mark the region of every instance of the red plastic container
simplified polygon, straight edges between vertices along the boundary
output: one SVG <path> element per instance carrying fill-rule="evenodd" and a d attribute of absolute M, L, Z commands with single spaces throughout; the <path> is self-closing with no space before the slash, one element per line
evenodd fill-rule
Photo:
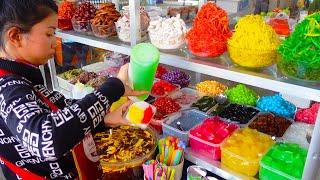
<path fill-rule="evenodd" d="M 232 134 L 235 130 L 239 128 L 239 126 L 233 123 L 230 123 L 223 121 L 220 117 L 216 116 L 215 117 L 211 117 L 207 119 L 201 124 L 197 126 L 190 130 L 189 135 L 189 141 L 191 149 L 194 153 L 199 154 L 206 157 L 211 160 L 219 160 L 221 157 L 221 151 L 220 147 L 223 141 Z"/>

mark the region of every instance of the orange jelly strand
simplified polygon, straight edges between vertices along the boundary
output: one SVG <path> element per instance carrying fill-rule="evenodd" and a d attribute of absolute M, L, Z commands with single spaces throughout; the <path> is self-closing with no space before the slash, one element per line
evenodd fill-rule
<path fill-rule="evenodd" d="M 224 10 L 217 6 L 213 3 L 206 3 L 201 9 L 198 13 L 194 21 L 194 24 L 192 28 L 187 34 L 187 41 L 189 50 L 194 54 L 199 56 L 208 57 L 214 57 L 219 56 L 224 53 L 227 49 L 227 41 L 231 35 L 230 29 L 229 31 L 227 14 Z"/>

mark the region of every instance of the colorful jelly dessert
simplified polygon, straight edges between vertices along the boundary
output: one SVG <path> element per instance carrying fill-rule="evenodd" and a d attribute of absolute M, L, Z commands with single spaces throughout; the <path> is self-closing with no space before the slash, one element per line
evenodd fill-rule
<path fill-rule="evenodd" d="M 151 92 L 152 96 L 158 97 L 160 96 L 164 96 L 178 89 L 178 87 L 173 84 L 172 84 L 169 82 L 162 80 L 155 82 L 153 85 Z"/>
<path fill-rule="evenodd" d="M 304 109 L 299 109 L 296 114 L 295 117 L 296 121 L 298 121 L 310 124 L 315 124 L 318 113 L 319 107 L 320 109 L 320 103 L 314 103 L 310 108 Z"/>
<path fill-rule="evenodd" d="M 219 116 L 238 123 L 241 124 L 246 124 L 259 113 L 259 110 L 255 109 L 255 108 L 242 105 L 234 104 L 230 104 L 219 113 Z"/>
<path fill-rule="evenodd" d="M 144 128 L 148 125 L 156 111 L 156 108 L 153 106 L 143 101 L 142 101 L 134 103 L 130 106 L 127 114 L 126 117 L 127 120 L 134 125 Z"/>
<path fill-rule="evenodd" d="M 251 89 L 250 89 L 246 86 L 242 84 L 238 84 L 238 85 L 226 91 L 225 94 L 227 95 L 229 102 L 244 105 L 248 105 L 255 106 L 258 99 L 258 97 L 256 93 Z"/>
<path fill-rule="evenodd" d="M 257 107 L 261 110 L 267 112 L 271 112 L 277 115 L 289 118 L 293 118 L 296 110 L 296 106 L 290 102 L 285 100 L 280 94 L 278 94 L 271 96 L 267 96 L 261 97 L 257 103 Z"/>
<path fill-rule="evenodd" d="M 284 143 L 280 143 L 274 145 L 262 159 L 260 163 L 261 166 L 259 175 L 259 179 L 264 180 L 275 179 L 279 180 L 292 179 L 301 179 L 302 177 L 304 167 L 306 159 L 307 154 L 307 150 L 300 147 L 299 145 L 295 144 Z"/>
<path fill-rule="evenodd" d="M 221 153 L 220 146 L 223 140 L 229 136 L 237 129 L 238 129 L 238 125 L 234 124 L 235 123 L 230 123 L 223 121 L 220 117 L 216 116 L 207 119 L 200 125 L 199 125 L 191 130 L 190 131 L 190 144 L 191 148 L 194 152 L 199 153 L 213 160 L 215 160 L 220 159 L 221 155 Z"/>
<path fill-rule="evenodd" d="M 239 130 L 234 133 L 222 144 L 221 149 L 221 162 L 223 167 L 226 167 L 232 170 L 243 174 L 249 176 L 254 176 L 258 173 L 259 167 L 259 162 L 262 157 L 269 149 L 274 143 L 271 136 L 261 133 L 256 130 L 248 128 L 244 128 Z"/>
<path fill-rule="evenodd" d="M 293 123 L 287 119 L 283 117 L 276 116 L 270 113 L 267 114 L 262 114 L 258 116 L 250 123 L 249 127 L 253 129 L 257 129 L 260 132 L 267 134 L 271 136 L 282 137 L 283 135 L 291 124 Z"/>
<path fill-rule="evenodd" d="M 196 102 L 191 105 L 191 107 L 195 108 L 203 112 L 207 112 L 209 110 L 214 106 L 216 105 L 216 103 L 213 97 L 208 96 L 204 96 Z"/>

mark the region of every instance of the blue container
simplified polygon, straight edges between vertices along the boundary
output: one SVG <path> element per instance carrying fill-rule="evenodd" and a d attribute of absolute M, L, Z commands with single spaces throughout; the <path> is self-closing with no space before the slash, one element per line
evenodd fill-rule
<path fill-rule="evenodd" d="M 196 110 L 186 110 L 188 111 L 183 111 L 178 113 L 170 118 L 169 120 L 162 123 L 163 135 L 166 136 L 174 136 L 179 138 L 187 144 L 189 144 L 189 136 L 188 134 L 190 129 L 201 123 L 207 118 L 209 117 L 208 115 L 200 111 Z M 184 131 L 179 130 L 177 126 L 177 125 L 178 120 L 179 122 L 180 120 L 181 126 Z"/>

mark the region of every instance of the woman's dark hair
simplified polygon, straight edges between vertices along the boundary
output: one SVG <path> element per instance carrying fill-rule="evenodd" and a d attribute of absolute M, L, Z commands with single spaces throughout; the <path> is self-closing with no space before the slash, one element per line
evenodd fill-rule
<path fill-rule="evenodd" d="M 4 50 L 4 35 L 7 30 L 13 27 L 17 27 L 24 33 L 29 32 L 34 25 L 40 22 L 47 17 L 52 13 L 57 13 L 58 8 L 54 0 L 0 0 L 0 50 Z"/>

